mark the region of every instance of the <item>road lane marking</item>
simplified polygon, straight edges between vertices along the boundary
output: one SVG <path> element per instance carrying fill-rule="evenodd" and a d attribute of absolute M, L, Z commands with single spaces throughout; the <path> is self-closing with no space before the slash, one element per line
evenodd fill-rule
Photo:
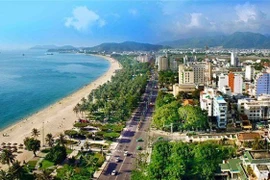
<path fill-rule="evenodd" d="M 115 179 L 116 180 L 118 179 L 118 175 L 121 171 L 121 169 L 123 165 L 124 164 L 127 157 L 126 155 L 125 158 L 123 160 L 118 172 L 117 171 L 117 175 Z"/>

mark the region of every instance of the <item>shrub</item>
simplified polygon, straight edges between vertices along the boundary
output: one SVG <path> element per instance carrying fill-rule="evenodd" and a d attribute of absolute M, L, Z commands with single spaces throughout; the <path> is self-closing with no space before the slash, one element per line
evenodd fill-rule
<path fill-rule="evenodd" d="M 51 148 L 49 153 L 46 155 L 45 159 L 51 161 L 55 164 L 61 164 L 59 163 L 63 162 L 67 155 L 66 148 L 62 146 L 56 145 L 58 146 L 55 146 Z"/>

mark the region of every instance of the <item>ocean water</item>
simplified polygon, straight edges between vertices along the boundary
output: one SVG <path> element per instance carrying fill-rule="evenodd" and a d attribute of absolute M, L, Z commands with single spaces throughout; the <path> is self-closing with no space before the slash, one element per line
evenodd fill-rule
<path fill-rule="evenodd" d="M 0 130 L 40 110 L 83 87 L 98 78 L 108 70 L 109 66 L 109 62 L 102 58 L 80 54 L 55 53 L 52 55 L 46 55 L 45 51 L 30 50 L 26 51 L 8 51 L 0 53 Z"/>

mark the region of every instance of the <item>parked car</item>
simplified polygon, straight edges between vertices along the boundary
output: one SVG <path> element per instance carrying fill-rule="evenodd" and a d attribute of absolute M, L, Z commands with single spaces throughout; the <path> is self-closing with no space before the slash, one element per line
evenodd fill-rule
<path fill-rule="evenodd" d="M 138 150 L 142 150 L 142 147 L 141 146 L 137 146 L 136 150 L 137 149 Z"/>
<path fill-rule="evenodd" d="M 120 160 L 120 158 L 118 157 L 114 160 L 117 162 L 121 161 Z"/>
<path fill-rule="evenodd" d="M 128 156 L 128 151 L 125 151 L 124 154 L 124 156 Z"/>
<path fill-rule="evenodd" d="M 141 138 L 139 138 L 135 141 L 138 142 L 143 142 L 143 139 Z"/>
<path fill-rule="evenodd" d="M 113 170 L 111 173 L 111 175 L 115 176 L 117 174 L 116 170 Z"/>

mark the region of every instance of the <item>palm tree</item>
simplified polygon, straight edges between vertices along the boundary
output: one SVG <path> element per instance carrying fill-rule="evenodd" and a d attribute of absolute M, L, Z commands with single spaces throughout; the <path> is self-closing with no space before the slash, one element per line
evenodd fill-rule
<path fill-rule="evenodd" d="M 48 143 L 49 147 L 52 147 L 54 143 L 54 141 L 53 137 L 51 133 L 50 133 L 46 135 L 46 142 Z"/>
<path fill-rule="evenodd" d="M 63 146 L 64 146 L 66 141 L 64 135 L 61 133 L 59 137 L 58 143 Z"/>
<path fill-rule="evenodd" d="M 10 173 L 3 170 L 0 170 L 0 179 L 3 180 L 11 180 L 14 178 L 12 178 Z"/>
<path fill-rule="evenodd" d="M 11 162 L 12 163 L 13 163 L 15 159 L 15 156 L 13 155 L 11 150 L 5 149 L 4 149 L 1 154 L 0 157 L 0 162 L 3 164 L 8 164 L 9 167 Z"/>
<path fill-rule="evenodd" d="M 40 131 L 37 130 L 39 129 L 33 128 L 32 131 L 32 135 L 35 139 L 36 138 L 40 135 Z"/>
<path fill-rule="evenodd" d="M 78 116 L 79 109 L 77 105 L 73 108 L 73 112 L 77 115 L 75 116 Z"/>
<path fill-rule="evenodd" d="M 21 166 L 19 161 L 15 161 L 11 167 L 9 168 L 9 172 L 12 176 L 13 179 L 22 179 L 20 178 L 24 177 L 25 173 L 25 169 L 24 171 L 23 166 Z"/>
<path fill-rule="evenodd" d="M 65 173 L 64 177 L 62 178 L 65 180 L 69 180 L 73 177 L 74 173 L 74 169 L 73 168 L 69 168 Z"/>

